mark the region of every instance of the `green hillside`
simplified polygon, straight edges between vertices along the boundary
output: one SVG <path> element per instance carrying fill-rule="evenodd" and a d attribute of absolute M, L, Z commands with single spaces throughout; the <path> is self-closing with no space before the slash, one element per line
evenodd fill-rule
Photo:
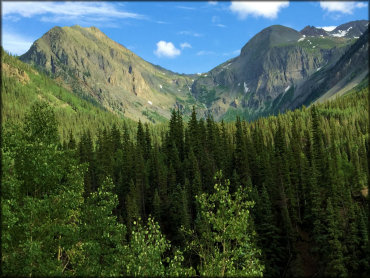
<path fill-rule="evenodd" d="M 54 108 L 59 125 L 59 133 L 62 140 L 66 140 L 71 132 L 79 138 L 83 131 L 90 130 L 94 137 L 98 129 L 109 128 L 115 124 L 118 126 L 125 124 L 130 128 L 134 128 L 134 121 L 108 111 L 93 99 L 89 97 L 82 97 L 71 92 L 63 87 L 45 74 L 38 71 L 33 67 L 20 61 L 18 58 L 10 56 L 2 50 L 2 119 L 5 126 L 12 123 L 20 124 L 27 110 L 31 107 L 34 102 L 42 100 L 48 103 Z"/>

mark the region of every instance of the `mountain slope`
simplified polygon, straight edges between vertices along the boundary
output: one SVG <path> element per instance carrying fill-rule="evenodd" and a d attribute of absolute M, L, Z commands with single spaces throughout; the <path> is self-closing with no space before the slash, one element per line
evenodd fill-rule
<path fill-rule="evenodd" d="M 278 112 L 281 101 L 290 103 L 294 88 L 322 67 L 334 64 L 354 41 L 348 38 L 334 37 L 307 37 L 297 31 L 287 27 L 276 25 L 263 30 L 255 36 L 243 47 L 239 56 L 215 68 L 195 81 L 192 88 L 195 97 L 202 101 L 207 100 L 207 106 L 217 118 L 234 119 L 236 114 L 249 119 Z"/>
<path fill-rule="evenodd" d="M 328 33 L 332 36 L 340 37 L 353 38 L 358 38 L 367 30 L 368 24 L 368 20 L 357 20 L 359 21 L 354 21 L 343 24 L 338 26 L 333 30 Z"/>
<path fill-rule="evenodd" d="M 18 59 L 9 55 L 1 49 L 1 65 L 2 70 L 1 89 L 1 98 L 2 104 L 1 109 L 2 121 L 4 128 L 9 128 L 9 125 L 19 123 L 34 102 L 39 100 L 47 102 L 54 108 L 59 125 L 59 131 L 62 141 L 69 140 L 69 135 L 71 131 L 77 139 L 86 129 L 90 130 L 93 139 L 99 129 L 104 128 L 110 128 L 115 124 L 120 128 L 124 124 L 131 130 L 136 130 L 137 123 L 131 120 L 112 113 L 93 100 L 84 99 L 64 88 L 43 73 L 38 71 L 34 67 L 22 62 Z"/>
<path fill-rule="evenodd" d="M 96 100 L 109 110 L 126 116 L 135 119 L 158 121 L 169 118 L 170 108 L 180 107 L 185 112 L 190 111 L 192 103 L 197 105 L 189 90 L 192 82 L 189 76 L 179 75 L 148 63 L 121 45 L 113 41 L 95 27 L 85 28 L 76 25 L 71 27 L 55 27 L 45 34 L 33 44 L 29 51 L 20 57 L 22 61 L 36 65 L 60 80 L 70 89 L 79 94 L 88 96 Z"/>
<path fill-rule="evenodd" d="M 356 86 L 369 75 L 369 61 L 368 44 L 369 36 L 367 29 L 363 34 L 344 54 L 333 66 L 326 66 L 319 70 L 297 88 L 294 93 L 294 98 L 292 102 L 284 106 L 282 110 L 295 108 L 300 106 L 302 104 L 309 105 L 312 101 L 321 102 L 342 94 Z"/>

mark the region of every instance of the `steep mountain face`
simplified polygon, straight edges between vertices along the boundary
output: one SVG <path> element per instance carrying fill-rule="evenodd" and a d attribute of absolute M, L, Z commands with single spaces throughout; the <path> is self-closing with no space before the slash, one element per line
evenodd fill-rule
<path fill-rule="evenodd" d="M 335 64 L 329 65 L 319 69 L 309 78 L 298 86 L 294 92 L 294 96 L 291 102 L 283 104 L 279 110 L 283 111 L 286 109 L 293 109 L 303 104 L 308 105 L 313 102 L 322 102 L 341 95 L 350 90 L 360 83 L 368 78 L 369 70 L 369 31 L 367 29 L 361 36 L 344 54 Z"/>
<path fill-rule="evenodd" d="M 33 64 L 50 73 L 58 80 L 75 92 L 96 100 L 109 110 L 126 116 L 135 119 L 159 121 L 170 117 L 170 108 L 181 108 L 185 113 L 191 111 L 191 105 L 198 104 L 189 91 L 192 81 L 191 76 L 179 75 L 149 63 L 145 61 L 121 45 L 113 41 L 95 27 L 85 28 L 76 25 L 71 27 L 56 27 L 52 29 L 34 43 L 28 52 L 20 57 L 22 61 Z"/>
<path fill-rule="evenodd" d="M 242 48 L 240 56 L 230 60 L 201 76 L 195 81 L 192 87 L 194 96 L 201 101 L 205 102 L 216 118 L 233 119 L 237 114 L 249 119 L 264 115 L 277 112 L 281 102 L 290 102 L 297 86 L 322 67 L 335 63 L 345 51 L 354 41 L 348 38 L 321 36 L 308 37 L 293 29 L 278 25 L 274 25 L 263 30 L 255 36 Z"/>

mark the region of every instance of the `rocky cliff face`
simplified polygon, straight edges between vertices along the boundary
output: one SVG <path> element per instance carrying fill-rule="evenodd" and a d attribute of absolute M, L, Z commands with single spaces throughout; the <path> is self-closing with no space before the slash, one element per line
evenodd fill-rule
<path fill-rule="evenodd" d="M 288 103 L 284 103 L 280 108 L 281 112 L 287 109 L 293 109 L 303 104 L 308 106 L 313 102 L 322 102 L 340 95 L 353 88 L 367 78 L 369 73 L 369 34 L 368 30 L 366 30 L 357 41 L 352 45 L 346 51 L 335 63 L 327 65 L 319 70 L 308 78 L 305 82 L 301 83 L 296 89 L 292 101 Z"/>
<path fill-rule="evenodd" d="M 238 114 L 250 119 L 262 115 L 266 115 L 277 112 L 284 102 L 291 103 L 296 88 L 321 68 L 331 65 L 337 61 L 355 40 L 349 38 L 330 36 L 324 36 L 322 32 L 311 32 L 312 36 L 308 36 L 310 28 L 306 28 L 306 35 L 287 27 L 276 25 L 264 29 L 254 37 L 242 48 L 240 56 L 230 60 L 201 76 L 193 83 L 193 92 L 196 98 L 202 101 L 207 100 L 207 105 L 216 118 L 229 117 Z"/>
<path fill-rule="evenodd" d="M 77 93 L 90 97 L 96 100 L 109 110 L 136 119 L 157 121 L 170 116 L 170 109 L 177 107 L 183 108 L 184 112 L 192 110 L 190 103 L 197 105 L 189 90 L 192 82 L 189 76 L 179 75 L 155 66 L 145 61 L 121 45 L 111 40 L 97 28 L 83 28 L 79 26 L 71 27 L 55 27 L 34 43 L 28 52 L 20 57 L 23 61 L 34 64 L 53 75 Z"/>

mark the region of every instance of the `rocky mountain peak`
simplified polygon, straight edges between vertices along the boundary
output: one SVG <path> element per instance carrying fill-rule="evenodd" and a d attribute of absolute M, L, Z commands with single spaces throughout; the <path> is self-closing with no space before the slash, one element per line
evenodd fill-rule
<path fill-rule="evenodd" d="M 313 27 L 315 26 L 310 26 L 308 25 L 303 29 L 299 32 L 303 35 L 308 36 L 328 36 L 329 34 L 324 29 Z"/>
<path fill-rule="evenodd" d="M 255 51 L 259 52 L 264 49 L 267 49 L 271 47 L 288 43 L 296 42 L 301 36 L 297 31 L 291 28 L 285 26 L 279 25 L 273 25 L 264 29 L 253 37 L 241 50 L 240 56 L 244 56 L 248 53 L 250 54 Z"/>

